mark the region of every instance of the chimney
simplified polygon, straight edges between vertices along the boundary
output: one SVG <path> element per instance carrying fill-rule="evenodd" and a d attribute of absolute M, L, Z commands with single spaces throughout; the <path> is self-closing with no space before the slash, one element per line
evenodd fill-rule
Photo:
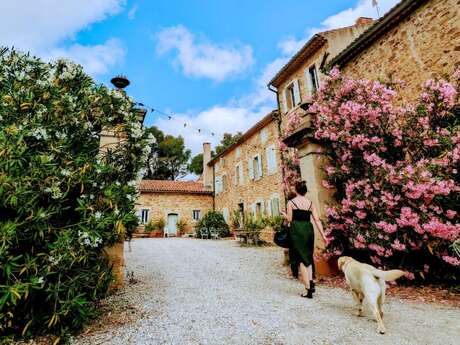
<path fill-rule="evenodd" d="M 209 143 L 203 143 L 203 184 L 205 188 L 206 189 L 213 190 L 213 173 L 212 168 L 208 166 L 208 164 L 211 160 L 211 144 Z"/>
<path fill-rule="evenodd" d="M 366 17 L 360 17 L 356 20 L 355 24 L 356 26 L 363 25 L 370 25 L 374 23 L 374 20 L 372 18 Z"/>

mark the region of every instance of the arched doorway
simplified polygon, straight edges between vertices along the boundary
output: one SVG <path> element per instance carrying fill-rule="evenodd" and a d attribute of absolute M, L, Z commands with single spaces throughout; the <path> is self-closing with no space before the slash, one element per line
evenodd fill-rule
<path fill-rule="evenodd" d="M 168 237 L 177 235 L 177 228 L 178 218 L 178 214 L 173 213 L 169 213 L 167 217 L 167 223 L 166 232 Z"/>

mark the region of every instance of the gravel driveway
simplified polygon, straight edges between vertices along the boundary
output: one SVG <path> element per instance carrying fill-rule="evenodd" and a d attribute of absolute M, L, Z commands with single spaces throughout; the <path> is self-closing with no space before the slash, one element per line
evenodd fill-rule
<path fill-rule="evenodd" d="M 127 287 L 123 293 L 113 298 L 115 305 L 120 298 L 128 301 L 142 311 L 136 321 L 108 330 L 78 337 L 76 344 L 233 344 L 237 345 L 256 344 L 413 344 L 458 344 L 460 333 L 460 310 L 402 301 L 392 298 L 387 301 L 385 319 L 387 334 L 379 335 L 376 330 L 376 324 L 367 312 L 365 317 L 358 318 L 352 314 L 354 310 L 351 296 L 344 290 L 319 286 L 314 299 L 310 300 L 298 297 L 303 289 L 299 282 L 286 278 L 286 270 L 281 264 L 282 250 L 278 248 L 240 248 L 236 242 L 187 239 L 136 239 L 131 242 L 131 252 L 125 245 L 127 270 L 132 271 L 139 283 Z"/>

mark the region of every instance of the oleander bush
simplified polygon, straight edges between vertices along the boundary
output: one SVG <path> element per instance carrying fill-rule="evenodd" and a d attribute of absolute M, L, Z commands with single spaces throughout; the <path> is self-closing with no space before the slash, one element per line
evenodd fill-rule
<path fill-rule="evenodd" d="M 0 332 L 3 336 L 27 336 L 47 333 L 56 335 L 56 342 L 63 340 L 62 336 L 78 329 L 96 313 L 95 302 L 106 294 L 113 275 L 102 249 L 130 236 L 137 224 L 134 204 L 137 194 L 136 185 L 148 141 L 134 111 L 133 101 L 122 93 L 97 84 L 79 66 L 64 60 L 48 63 L 13 50 L 1 49 L 0 56 Z M 99 154 L 100 130 L 109 126 L 124 138 L 118 147 L 107 147 L 104 154 Z"/>
<path fill-rule="evenodd" d="M 224 218 L 222 213 L 214 211 L 210 211 L 204 215 L 201 219 L 197 225 L 195 230 L 198 237 L 200 237 L 203 230 L 207 231 L 212 228 L 216 229 L 219 233 L 219 237 L 226 237 L 230 236 L 230 231 L 229 227 Z"/>
<path fill-rule="evenodd" d="M 325 81 L 310 110 L 316 113 L 315 122 L 315 138 L 324 144 L 325 152 L 330 159 L 325 171 L 324 187 L 332 189 L 339 204 L 328 208 L 328 232 L 333 239 L 328 248 L 329 255 L 351 254 L 381 267 L 400 267 L 408 271 L 407 278 L 421 280 L 460 283 L 460 258 L 458 248 L 460 233 L 459 215 L 460 209 L 460 130 L 459 96 L 460 72 L 455 72 L 449 80 L 429 80 L 424 86 L 424 90 L 416 104 L 397 106 L 395 101 L 399 84 L 387 85 L 377 81 L 354 80 L 342 76 L 335 68 Z"/>

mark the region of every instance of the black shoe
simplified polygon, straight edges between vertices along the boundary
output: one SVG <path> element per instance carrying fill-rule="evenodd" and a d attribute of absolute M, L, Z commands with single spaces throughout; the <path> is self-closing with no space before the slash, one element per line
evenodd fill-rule
<path fill-rule="evenodd" d="M 315 293 L 316 292 L 315 285 L 314 281 L 312 280 L 310 280 L 310 288 L 312 292 L 313 293 Z"/>
<path fill-rule="evenodd" d="M 306 298 L 312 299 L 313 297 L 313 291 L 311 289 L 307 289 L 307 293 L 305 294 L 301 294 L 301 297 Z"/>

